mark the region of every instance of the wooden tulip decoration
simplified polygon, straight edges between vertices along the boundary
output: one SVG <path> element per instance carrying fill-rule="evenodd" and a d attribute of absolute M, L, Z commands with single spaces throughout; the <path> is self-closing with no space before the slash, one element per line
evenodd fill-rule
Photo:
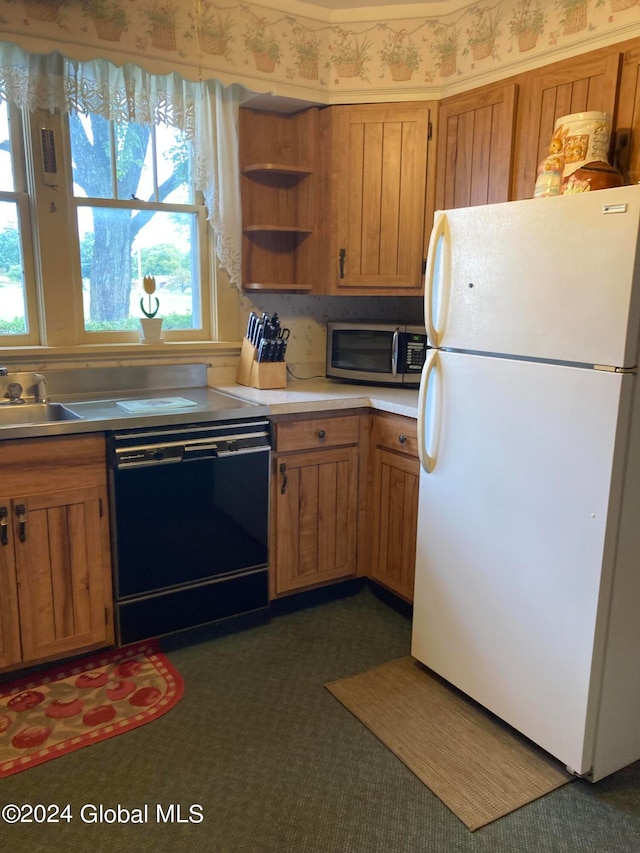
<path fill-rule="evenodd" d="M 155 276 L 143 276 L 143 287 L 146 294 L 148 294 L 148 311 L 144 305 L 144 297 L 141 297 L 140 306 L 143 313 L 149 319 L 154 318 L 159 309 L 159 300 L 157 296 L 154 296 L 155 302 L 155 308 L 152 310 L 152 296 L 155 292 L 156 288 Z"/>

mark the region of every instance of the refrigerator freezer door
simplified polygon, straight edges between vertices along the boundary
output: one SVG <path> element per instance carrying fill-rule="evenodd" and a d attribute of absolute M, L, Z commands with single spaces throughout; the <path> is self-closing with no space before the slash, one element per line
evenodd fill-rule
<path fill-rule="evenodd" d="M 588 772 L 593 762 L 594 713 L 601 674 L 616 524 L 608 498 L 618 491 L 624 459 L 614 452 L 620 410 L 631 393 L 634 377 L 558 365 L 440 351 L 428 392 L 426 449 L 432 462 L 432 473 L 421 470 L 412 649 L 412 655 L 579 773 Z"/>
<path fill-rule="evenodd" d="M 435 341 L 432 333 L 430 342 L 437 346 L 468 351 L 498 353 L 549 360 L 630 367 L 637 364 L 640 286 L 632 297 L 634 278 L 640 284 L 640 258 L 638 254 L 638 235 L 640 219 L 640 186 L 454 210 L 437 214 L 434 227 L 444 233 L 440 241 L 431 240 L 431 256 L 437 246 L 441 247 L 437 264 L 432 258 L 426 268 L 435 272 L 434 291 L 430 300 L 428 279 L 426 289 L 427 329 L 430 305 L 434 306 Z"/>

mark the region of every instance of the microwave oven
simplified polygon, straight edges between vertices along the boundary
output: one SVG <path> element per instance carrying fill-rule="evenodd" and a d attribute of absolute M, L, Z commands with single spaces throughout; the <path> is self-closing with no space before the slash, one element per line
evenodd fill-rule
<path fill-rule="evenodd" d="M 327 328 L 326 377 L 368 384 L 418 386 L 427 351 L 427 338 L 424 327 L 381 323 L 329 322 Z"/>

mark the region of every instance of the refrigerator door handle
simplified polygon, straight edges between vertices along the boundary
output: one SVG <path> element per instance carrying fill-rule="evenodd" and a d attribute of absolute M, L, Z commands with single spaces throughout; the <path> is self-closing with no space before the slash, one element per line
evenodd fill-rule
<path fill-rule="evenodd" d="M 437 350 L 430 350 L 429 355 L 424 365 L 420 385 L 418 404 L 417 442 L 418 450 L 418 455 L 420 463 L 425 472 L 429 474 L 433 472 L 436 462 L 435 453 L 433 456 L 428 453 L 426 445 L 426 413 L 431 377 L 439 362 L 439 355 Z"/>
<path fill-rule="evenodd" d="M 425 323 L 428 340 L 431 346 L 436 348 L 439 344 L 438 335 L 433 322 L 433 310 L 435 263 L 439 240 L 444 237 L 446 228 L 446 214 L 441 211 L 436 213 L 434 223 L 430 237 L 427 258 L 425 277 Z"/>

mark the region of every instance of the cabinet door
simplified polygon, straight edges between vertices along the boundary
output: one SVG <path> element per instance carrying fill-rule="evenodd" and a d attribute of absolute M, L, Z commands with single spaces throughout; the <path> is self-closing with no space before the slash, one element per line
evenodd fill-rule
<path fill-rule="evenodd" d="M 605 111 L 614 117 L 616 108 L 616 96 L 621 55 L 614 51 L 600 51 L 545 67 L 526 75 L 521 96 L 527 107 L 519 116 L 518 127 L 518 144 L 519 160 L 514 198 L 532 198 L 538 165 L 547 154 L 555 123 L 560 116 L 587 111 Z"/>
<path fill-rule="evenodd" d="M 15 562 L 13 536 L 10 520 L 11 514 L 11 503 L 9 499 L 0 497 L 0 669 L 21 662 L 21 652 L 17 590 L 15 570 Z"/>
<path fill-rule="evenodd" d="M 378 414 L 374 419 L 372 434 L 371 528 L 373 532 L 372 541 L 371 577 L 403 598 L 412 601 L 415 568 L 419 474 L 419 463 L 417 453 L 417 422 L 413 419 Z"/>
<path fill-rule="evenodd" d="M 332 147 L 333 173 L 332 178 L 335 209 L 330 212 L 335 224 L 330 273 L 330 290 L 334 293 L 375 293 L 420 294 L 422 279 L 429 114 L 429 106 L 393 104 L 335 107 Z"/>
<path fill-rule="evenodd" d="M 279 594 L 319 583 L 352 575 L 356 570 L 356 534 L 358 451 L 356 447 L 345 447 L 276 457 L 276 475 L 274 479 L 275 535 L 275 593 Z"/>
<path fill-rule="evenodd" d="M 24 663 L 109 642 L 108 618 L 110 591 L 105 588 L 105 565 L 109 552 L 101 506 L 107 495 L 102 487 L 89 487 L 47 494 L 37 494 L 14 498 L 14 531 L 23 655 Z"/>
<path fill-rule="evenodd" d="M 640 47 L 625 52 L 622 67 L 616 128 L 616 157 L 613 163 L 622 171 L 626 183 L 633 184 L 640 182 Z"/>
<path fill-rule="evenodd" d="M 509 200 L 517 88 L 515 84 L 501 85 L 481 88 L 473 92 L 444 99 L 439 107 L 438 128 L 438 147 L 436 177 L 436 209 L 447 209 L 505 201 Z"/>

